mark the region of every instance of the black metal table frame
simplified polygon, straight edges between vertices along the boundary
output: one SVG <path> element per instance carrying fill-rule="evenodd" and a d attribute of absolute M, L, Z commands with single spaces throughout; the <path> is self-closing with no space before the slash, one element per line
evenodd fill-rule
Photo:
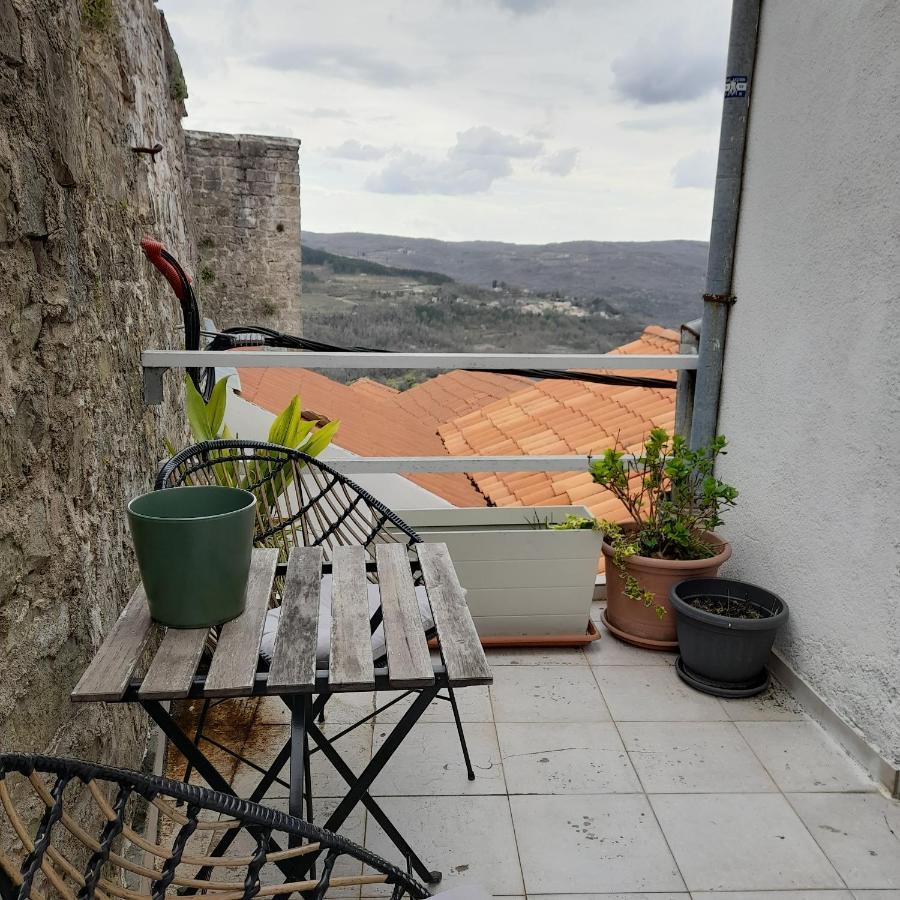
<path fill-rule="evenodd" d="M 291 711 L 290 736 L 267 771 L 255 766 L 264 776 L 247 800 L 260 803 L 286 763 L 290 761 L 289 813 L 304 819 L 304 797 L 306 801 L 306 818 L 312 822 L 312 798 L 310 764 L 310 737 L 350 788 L 322 828 L 337 833 L 354 808 L 361 802 L 402 854 L 408 871 L 414 871 L 427 883 L 437 883 L 443 877 L 440 871 L 429 870 L 369 792 L 371 785 L 433 700 L 445 698 L 438 691 L 449 686 L 444 667 L 436 664 L 434 685 L 410 689 L 330 739 L 323 734 L 316 721 L 335 692 L 330 690 L 327 671 L 317 671 L 315 692 L 285 694 L 268 690 L 268 672 L 256 673 L 250 697 L 278 696 Z M 176 748 L 214 790 L 237 796 L 234 790 L 201 749 L 181 728 L 160 701 L 140 697 L 141 679 L 132 679 L 121 701 L 139 703 Z M 416 696 L 359 776 L 355 775 L 334 746 L 335 741 L 411 694 Z M 280 862 L 279 867 L 286 877 L 303 878 L 315 866 L 316 856 Z M 397 690 L 390 684 L 387 668 L 376 668 L 373 690 Z M 196 676 L 186 699 L 204 698 L 205 676 Z M 238 828 L 223 834 L 212 854 L 224 852 L 237 836 Z M 207 878 L 209 874 L 202 869 L 196 878 Z"/>

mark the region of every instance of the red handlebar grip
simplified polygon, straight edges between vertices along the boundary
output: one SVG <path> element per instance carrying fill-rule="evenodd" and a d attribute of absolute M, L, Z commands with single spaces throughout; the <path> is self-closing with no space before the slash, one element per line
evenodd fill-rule
<path fill-rule="evenodd" d="M 163 248 L 161 243 L 149 237 L 145 237 L 141 240 L 140 245 L 148 259 L 168 281 L 179 300 L 184 300 L 184 287 L 179 275 L 173 266 L 161 256 Z"/>

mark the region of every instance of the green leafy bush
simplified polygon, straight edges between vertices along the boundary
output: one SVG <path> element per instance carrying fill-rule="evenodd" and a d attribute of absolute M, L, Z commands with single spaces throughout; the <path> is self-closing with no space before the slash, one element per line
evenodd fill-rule
<path fill-rule="evenodd" d="M 722 524 L 721 512 L 735 505 L 738 491 L 715 476 L 715 463 L 718 456 L 725 453 L 727 442 L 723 436 L 717 436 L 706 446 L 692 450 L 683 436 L 669 434 L 664 428 L 654 428 L 646 440 L 641 451 L 633 460 L 627 460 L 624 448 L 620 446 L 607 450 L 589 464 L 593 480 L 613 493 L 625 507 L 632 520 L 630 527 L 607 521 L 600 524 L 613 551 L 613 561 L 623 578 L 626 595 L 649 606 L 656 604 L 653 594 L 643 589 L 624 567 L 628 558 L 635 555 L 668 560 L 698 560 L 714 556 L 718 550 L 707 540 L 707 534 Z M 667 610 L 656 603 L 657 612 L 661 617 Z"/>

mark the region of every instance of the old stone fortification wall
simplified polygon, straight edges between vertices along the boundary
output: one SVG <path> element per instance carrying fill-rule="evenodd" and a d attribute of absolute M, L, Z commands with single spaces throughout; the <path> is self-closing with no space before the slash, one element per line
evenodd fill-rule
<path fill-rule="evenodd" d="M 144 407 L 139 356 L 143 346 L 178 346 L 180 314 L 168 287 L 146 263 L 137 245 L 143 233 L 155 234 L 184 259 L 190 260 L 182 128 L 184 85 L 162 16 L 150 0 L 0 0 L 0 748 L 49 751 L 137 765 L 145 742 L 146 720 L 120 707 L 70 704 L 69 693 L 133 588 L 133 567 L 124 509 L 129 498 L 150 488 L 165 436 L 181 441 L 180 383 L 168 378 L 163 405 Z M 129 148 L 163 144 L 154 160 Z"/>
<path fill-rule="evenodd" d="M 199 257 L 197 287 L 203 313 L 213 318 L 219 327 L 246 324 L 259 324 L 298 334 L 301 328 L 300 299 L 300 193 L 298 155 L 299 141 L 288 138 L 187 131 L 186 137 Z"/>

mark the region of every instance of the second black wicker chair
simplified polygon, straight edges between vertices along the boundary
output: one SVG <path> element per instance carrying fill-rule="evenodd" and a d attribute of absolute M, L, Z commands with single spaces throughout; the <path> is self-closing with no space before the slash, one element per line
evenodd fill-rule
<path fill-rule="evenodd" d="M 180 452 L 161 467 L 154 487 L 162 489 L 186 485 L 211 484 L 239 486 L 255 493 L 258 497 L 255 541 L 257 545 L 278 548 L 284 564 L 293 546 L 322 546 L 326 562 L 331 560 L 335 548 L 350 545 L 364 547 L 369 563 L 375 563 L 375 547 L 378 543 L 399 542 L 411 547 L 422 540 L 400 517 L 354 482 L 322 462 L 301 452 L 270 443 L 246 440 L 219 440 L 199 443 Z M 475 779 L 455 695 L 451 687 L 446 698 L 451 706 L 469 780 Z M 373 635 L 379 630 L 381 614 L 376 592 L 372 621 Z M 209 700 L 201 710 L 195 741 L 201 741 Z M 436 636 L 425 623 L 428 638 Z M 370 579 L 375 580 L 374 564 Z M 276 593 L 281 580 L 276 578 Z M 427 600 L 419 602 L 427 609 Z"/>
<path fill-rule="evenodd" d="M 299 894 L 320 900 L 330 892 L 381 884 L 392 887 L 391 900 L 423 900 L 431 894 L 405 872 L 350 841 L 283 813 L 192 785 L 73 760 L 0 753 L 0 899 L 5 900 L 48 900 L 51 896 L 71 900 L 161 900 L 165 897 L 200 893 L 215 900 L 243 900 Z M 216 836 L 236 831 L 244 840 L 232 843 L 230 854 L 217 848 Z M 156 821 L 152 835 L 142 831 L 136 823 Z"/>

